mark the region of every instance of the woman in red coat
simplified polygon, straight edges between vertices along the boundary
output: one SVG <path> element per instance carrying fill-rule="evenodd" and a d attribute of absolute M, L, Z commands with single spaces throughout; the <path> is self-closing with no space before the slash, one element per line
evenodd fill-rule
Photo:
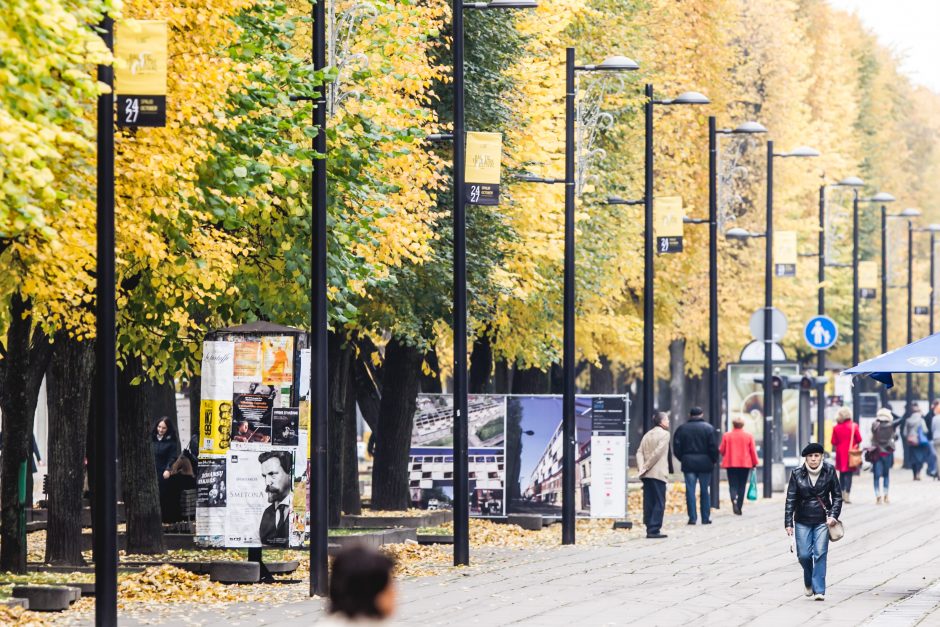
<path fill-rule="evenodd" d="M 736 515 L 741 515 L 748 477 L 752 469 L 757 466 L 758 462 L 753 435 L 743 430 L 744 424 L 743 419 L 735 417 L 732 421 L 733 429 L 723 435 L 719 450 L 722 460 L 721 467 L 726 469 L 731 497 L 733 510 Z"/>
<path fill-rule="evenodd" d="M 838 412 L 836 418 L 837 424 L 832 430 L 831 442 L 835 456 L 835 467 L 839 474 L 840 484 L 843 494 L 844 503 L 850 503 L 850 493 L 852 485 L 852 478 L 856 469 L 849 466 L 849 450 L 857 448 L 862 440 L 858 426 L 852 419 L 852 413 L 848 408 L 842 407 Z"/>

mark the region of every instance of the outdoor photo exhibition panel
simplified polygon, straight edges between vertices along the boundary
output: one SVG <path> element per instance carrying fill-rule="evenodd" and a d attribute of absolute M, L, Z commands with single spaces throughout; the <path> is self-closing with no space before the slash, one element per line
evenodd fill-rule
<path fill-rule="evenodd" d="M 511 513 L 535 513 L 552 517 L 561 517 L 562 419 L 562 396 L 470 395 L 468 400 L 470 505 L 471 516 L 503 517 Z M 626 503 L 627 431 L 628 400 L 626 396 L 598 395 L 576 397 L 576 510 L 578 515 L 611 518 L 625 517 Z M 451 509 L 453 496 L 453 415 L 452 396 L 444 394 L 423 394 L 418 397 L 410 452 L 409 483 L 412 507 L 423 509 Z"/>
<path fill-rule="evenodd" d="M 285 547 L 302 548 L 309 539 L 307 438 L 309 427 L 309 351 L 303 345 L 307 339 L 302 334 L 220 333 L 209 335 L 203 346 L 200 413 L 199 462 L 196 526 L 196 543 L 202 546 L 234 548 Z"/>

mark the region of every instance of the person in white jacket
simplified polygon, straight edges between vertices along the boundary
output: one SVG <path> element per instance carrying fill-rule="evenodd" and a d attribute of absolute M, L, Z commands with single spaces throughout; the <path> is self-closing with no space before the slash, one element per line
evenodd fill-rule
<path fill-rule="evenodd" d="M 643 521 L 647 533 L 646 538 L 656 539 L 667 538 L 666 534 L 661 533 L 666 499 L 666 486 L 668 474 L 673 471 L 670 447 L 669 416 L 663 412 L 657 412 L 653 418 L 654 426 L 642 438 L 636 456 L 638 470 L 643 486 Z"/>

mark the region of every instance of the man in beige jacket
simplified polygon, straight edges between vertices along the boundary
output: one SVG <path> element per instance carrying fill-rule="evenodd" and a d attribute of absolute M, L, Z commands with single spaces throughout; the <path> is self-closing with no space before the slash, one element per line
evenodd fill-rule
<path fill-rule="evenodd" d="M 673 471 L 670 447 L 669 422 L 668 414 L 658 411 L 654 416 L 654 426 L 643 437 L 636 455 L 638 471 L 643 485 L 643 522 L 647 532 L 647 538 L 656 539 L 665 538 L 668 536 L 660 532 L 662 525 L 665 507 L 667 475 Z"/>

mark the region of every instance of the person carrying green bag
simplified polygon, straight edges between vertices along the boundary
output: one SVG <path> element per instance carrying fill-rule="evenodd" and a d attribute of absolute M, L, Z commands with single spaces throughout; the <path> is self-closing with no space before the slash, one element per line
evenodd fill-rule
<path fill-rule="evenodd" d="M 752 435 L 744 430 L 744 419 L 736 416 L 732 421 L 733 429 L 723 435 L 719 452 L 722 457 L 721 467 L 726 470 L 734 515 L 741 515 L 749 473 L 757 466 L 758 461 L 754 439 Z M 756 498 L 756 484 L 754 490 Z"/>
<path fill-rule="evenodd" d="M 756 473 L 756 469 L 751 469 L 749 482 L 747 494 L 747 500 L 752 501 L 756 501 L 758 498 L 757 486 Z"/>

